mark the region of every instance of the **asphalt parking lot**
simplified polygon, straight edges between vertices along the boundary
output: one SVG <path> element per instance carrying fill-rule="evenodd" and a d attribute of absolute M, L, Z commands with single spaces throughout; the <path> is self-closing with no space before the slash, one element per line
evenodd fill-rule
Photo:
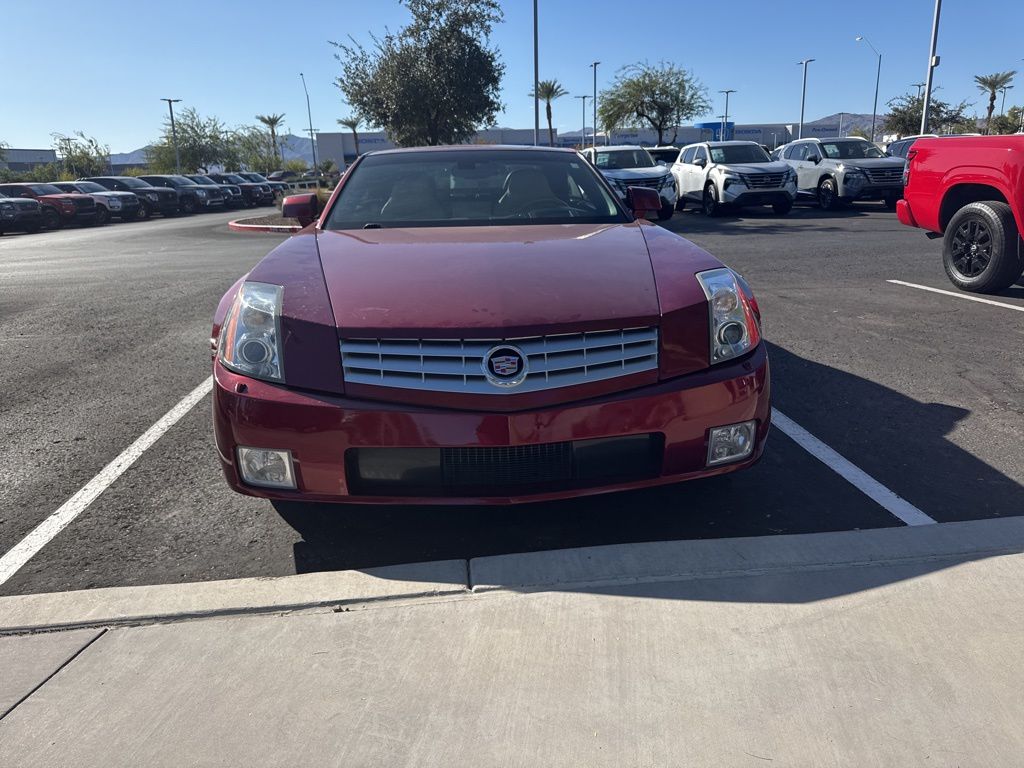
<path fill-rule="evenodd" d="M 1024 285 L 984 303 L 924 289 L 955 292 L 942 271 L 939 244 L 900 224 L 878 204 L 865 204 L 832 214 L 798 206 L 788 218 L 758 212 L 709 219 L 691 210 L 676 214 L 665 226 L 697 242 L 745 275 L 759 296 L 770 350 L 775 406 L 791 428 L 774 430 L 763 461 L 749 472 L 670 487 L 561 502 L 503 508 L 280 506 L 234 494 L 223 484 L 212 444 L 208 396 L 201 399 L 1 587 L 0 595 L 264 576 L 614 543 L 879 528 L 906 524 L 893 510 L 910 509 L 937 523 L 1024 514 L 1024 363 Z M 0 239 L 0 435 L 0 556 L 13 548 L 209 376 L 209 318 L 223 290 L 284 237 L 231 233 L 226 225 L 232 214 L 207 215 Z M 794 426 L 821 442 L 794 441 Z"/>

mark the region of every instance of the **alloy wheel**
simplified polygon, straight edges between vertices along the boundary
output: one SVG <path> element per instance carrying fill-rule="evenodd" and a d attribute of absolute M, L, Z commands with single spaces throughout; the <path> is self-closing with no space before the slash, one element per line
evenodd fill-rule
<path fill-rule="evenodd" d="M 988 227 L 983 221 L 972 218 L 961 223 L 954 234 L 951 246 L 953 267 L 962 275 L 967 278 L 977 277 L 987 268 L 991 260 L 993 244 L 992 235 Z"/>

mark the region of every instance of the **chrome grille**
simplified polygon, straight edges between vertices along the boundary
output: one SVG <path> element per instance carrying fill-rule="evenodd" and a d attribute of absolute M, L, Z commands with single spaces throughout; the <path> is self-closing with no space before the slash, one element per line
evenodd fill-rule
<path fill-rule="evenodd" d="M 510 394 L 546 390 L 600 381 L 656 369 L 658 365 L 658 328 L 648 327 L 519 338 L 485 339 L 379 339 L 351 338 L 341 340 L 340 347 L 345 381 L 350 383 L 419 390 L 473 394 Z M 528 373 L 522 383 L 514 387 L 499 386 L 491 383 L 484 372 L 485 355 L 497 345 L 513 345 L 526 356 Z"/>
<path fill-rule="evenodd" d="M 903 172 L 903 168 L 886 168 L 884 169 L 865 169 L 867 175 L 870 182 L 876 184 L 894 184 L 902 182 Z"/>
<path fill-rule="evenodd" d="M 29 201 L 14 201 L 15 208 L 25 211 L 39 210 L 40 204 L 34 201 Z M 8 200 L 3 202 L 9 202 Z"/>
<path fill-rule="evenodd" d="M 786 173 L 766 173 L 762 174 L 742 174 L 742 178 L 747 186 L 753 189 L 775 188 L 779 188 L 783 186 L 786 177 Z"/>
<path fill-rule="evenodd" d="M 644 187 L 659 190 L 673 182 L 670 174 L 656 178 L 626 179 L 612 179 L 611 181 L 616 185 L 620 186 L 624 189 L 631 186 L 638 187 Z"/>

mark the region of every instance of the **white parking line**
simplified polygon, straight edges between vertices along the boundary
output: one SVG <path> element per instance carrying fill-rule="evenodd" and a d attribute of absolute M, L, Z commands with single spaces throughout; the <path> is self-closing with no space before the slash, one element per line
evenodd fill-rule
<path fill-rule="evenodd" d="M 148 449 L 177 422 L 193 408 L 212 388 L 212 377 L 209 377 L 187 395 L 68 500 L 27 535 L 0 559 L 0 585 L 4 584 L 36 554 L 90 505 L 98 496 L 116 480 Z"/>
<path fill-rule="evenodd" d="M 909 526 L 936 524 L 935 520 L 886 487 L 773 407 L 772 412 L 772 424 L 812 455 L 819 460 L 889 512 Z"/>
<path fill-rule="evenodd" d="M 893 279 L 889 279 L 887 282 L 895 284 L 962 299 L 991 305 L 1018 311 L 1024 312 L 1024 306 L 1019 306 L 984 298 L 926 286 Z"/>

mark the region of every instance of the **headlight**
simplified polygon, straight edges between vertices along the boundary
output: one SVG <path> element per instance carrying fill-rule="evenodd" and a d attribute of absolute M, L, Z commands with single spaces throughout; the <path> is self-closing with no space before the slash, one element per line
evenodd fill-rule
<path fill-rule="evenodd" d="M 711 351 L 711 365 L 740 356 L 754 347 L 760 340 L 760 331 L 752 309 L 733 272 L 728 267 L 702 272 L 696 275 L 708 299 L 710 309 Z"/>
<path fill-rule="evenodd" d="M 116 210 L 122 208 L 122 201 L 117 198 L 108 198 L 107 200 L 109 208 Z"/>
<path fill-rule="evenodd" d="M 791 168 L 787 170 L 785 180 L 786 183 L 796 183 L 798 178 L 796 172 Z"/>
<path fill-rule="evenodd" d="M 848 181 L 861 182 L 866 181 L 867 178 L 864 172 L 859 169 L 853 168 L 847 168 L 845 171 L 845 180 Z"/>
<path fill-rule="evenodd" d="M 738 184 L 741 185 L 746 186 L 746 184 L 742 177 L 735 175 L 728 175 L 728 174 L 724 176 L 724 188 L 728 188 L 729 186 Z"/>
<path fill-rule="evenodd" d="M 153 202 L 158 202 L 159 198 L 158 194 L 154 192 L 150 192 L 145 194 L 146 198 Z"/>
<path fill-rule="evenodd" d="M 283 382 L 283 362 L 279 343 L 280 333 L 280 318 L 283 290 L 281 286 L 255 282 L 245 282 L 238 293 L 222 329 L 219 346 L 219 359 L 224 366 L 238 373 L 260 379 Z"/>
<path fill-rule="evenodd" d="M 13 217 L 15 214 L 15 208 L 13 204 L 5 203 L 0 205 L 0 215 L 7 217 Z"/>
<path fill-rule="evenodd" d="M 195 191 L 196 196 L 200 198 L 205 198 L 206 196 L 206 191 L 201 189 L 199 189 Z"/>

